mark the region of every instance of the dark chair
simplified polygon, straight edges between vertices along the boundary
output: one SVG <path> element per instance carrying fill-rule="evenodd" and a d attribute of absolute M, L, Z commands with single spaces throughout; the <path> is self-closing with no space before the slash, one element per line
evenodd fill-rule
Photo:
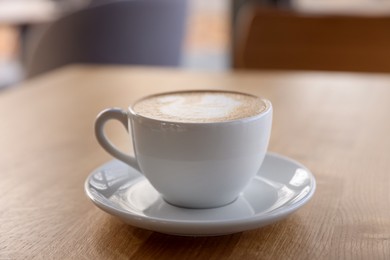
<path fill-rule="evenodd" d="M 314 15 L 304 14 L 292 11 L 254 7 L 248 7 L 241 12 L 237 19 L 237 30 L 234 67 L 244 69 L 273 69 L 306 70 L 353 71 L 366 72 L 390 72 L 390 16 L 328 15 Z"/>
<path fill-rule="evenodd" d="M 164 66 L 178 66 L 181 60 L 182 46 L 185 32 L 187 8 L 187 0 L 118 0 L 116 1 L 108 1 L 94 5 L 61 18 L 48 26 L 38 41 L 35 48 L 31 47 L 31 52 L 27 61 L 27 73 L 30 77 L 70 63 L 130 64 Z"/>

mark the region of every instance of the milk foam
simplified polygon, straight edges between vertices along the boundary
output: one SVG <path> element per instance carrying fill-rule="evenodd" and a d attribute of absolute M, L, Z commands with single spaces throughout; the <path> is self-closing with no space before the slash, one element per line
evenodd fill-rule
<path fill-rule="evenodd" d="M 180 92 L 155 96 L 142 100 L 134 106 L 134 111 L 143 116 L 161 120 L 185 122 L 216 122 L 227 121 L 252 116 L 260 113 L 265 110 L 265 103 L 260 99 L 250 95 L 228 92 L 203 92 Z"/>
<path fill-rule="evenodd" d="M 169 96 L 168 99 L 171 101 L 166 105 L 161 106 L 159 109 L 161 113 L 172 117 L 186 119 L 211 119 L 228 117 L 232 112 L 236 108 L 242 103 L 229 97 L 222 95 L 205 95 L 195 102 L 188 103 L 185 97 L 181 96 Z M 156 100 L 162 102 L 167 98 L 163 97 L 162 97 L 161 99 Z"/>

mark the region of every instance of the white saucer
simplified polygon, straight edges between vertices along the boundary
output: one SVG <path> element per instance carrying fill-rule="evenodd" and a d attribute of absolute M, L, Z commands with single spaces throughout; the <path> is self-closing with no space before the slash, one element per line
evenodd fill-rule
<path fill-rule="evenodd" d="M 257 228 L 267 225 L 283 218 L 295 211 L 306 203 L 314 194 L 316 185 L 314 177 L 309 170 L 300 164 L 288 158 L 272 153 L 268 153 L 258 174 L 236 201 L 223 207 L 208 209 L 191 209 L 176 207 L 165 202 L 145 178 L 136 170 L 117 160 L 113 160 L 101 166 L 90 174 L 85 183 L 85 191 L 94 204 L 108 213 L 118 217 L 128 224 L 138 227 L 159 232 L 178 235 L 205 236 L 228 234 Z"/>

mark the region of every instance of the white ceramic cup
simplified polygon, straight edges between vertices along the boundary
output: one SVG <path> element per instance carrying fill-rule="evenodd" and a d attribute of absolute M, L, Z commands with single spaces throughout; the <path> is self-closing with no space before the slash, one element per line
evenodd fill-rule
<path fill-rule="evenodd" d="M 130 107 L 126 110 L 115 108 L 106 109 L 99 114 L 95 122 L 95 134 L 98 141 L 103 148 L 113 156 L 141 172 L 168 203 L 178 206 L 193 208 L 211 208 L 225 205 L 234 201 L 257 173 L 266 154 L 271 131 L 272 119 L 272 106 L 269 100 L 261 99 L 267 108 L 255 116 L 224 122 L 191 123 L 181 122 L 172 122 L 148 118 L 138 114 Z M 132 137 L 135 158 L 118 150 L 108 139 L 104 133 L 104 126 L 107 121 L 115 118 L 123 124 Z"/>

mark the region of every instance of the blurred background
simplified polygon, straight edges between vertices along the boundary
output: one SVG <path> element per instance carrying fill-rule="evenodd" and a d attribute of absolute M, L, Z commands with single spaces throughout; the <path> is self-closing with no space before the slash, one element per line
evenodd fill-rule
<path fill-rule="evenodd" d="M 103 5 L 110 2 L 120 2 L 122 1 L 99 0 L 64 0 L 60 1 L 42 0 L 0 0 L 0 87 L 9 87 L 28 77 L 29 58 L 36 49 L 40 39 L 45 30 L 63 18 L 98 5 Z M 229 65 L 228 57 L 229 29 L 228 22 L 229 2 L 224 0 L 215 0 L 211 1 L 205 0 L 183 0 L 186 4 L 185 8 L 186 16 L 183 20 L 185 25 L 180 58 L 179 67 L 195 69 L 225 70 Z M 155 30 L 148 32 L 129 32 L 134 37 L 138 37 L 136 33 L 147 34 L 156 34 Z M 64 40 L 62 48 L 65 49 L 71 48 Z M 116 19 L 116 13 L 112 12 L 112 19 Z M 153 3 L 150 3 L 150 8 L 153 8 Z M 143 24 L 138 25 L 142 30 Z M 151 15 L 145 11 L 145 15 Z M 173 4 L 167 2 L 168 6 Z M 129 49 L 134 47 L 128 45 Z M 146 19 L 153 19 L 152 16 Z M 74 27 L 74 31 L 79 30 Z M 145 2 L 154 2 L 149 0 Z"/>
<path fill-rule="evenodd" d="M 0 0 L 0 90 L 15 86 L 23 80 L 35 77 L 65 65 L 75 63 L 116 64 L 176 67 L 186 69 L 222 71 L 234 69 L 239 70 L 308 70 L 362 72 L 390 72 L 390 1 L 384 0 Z"/>

